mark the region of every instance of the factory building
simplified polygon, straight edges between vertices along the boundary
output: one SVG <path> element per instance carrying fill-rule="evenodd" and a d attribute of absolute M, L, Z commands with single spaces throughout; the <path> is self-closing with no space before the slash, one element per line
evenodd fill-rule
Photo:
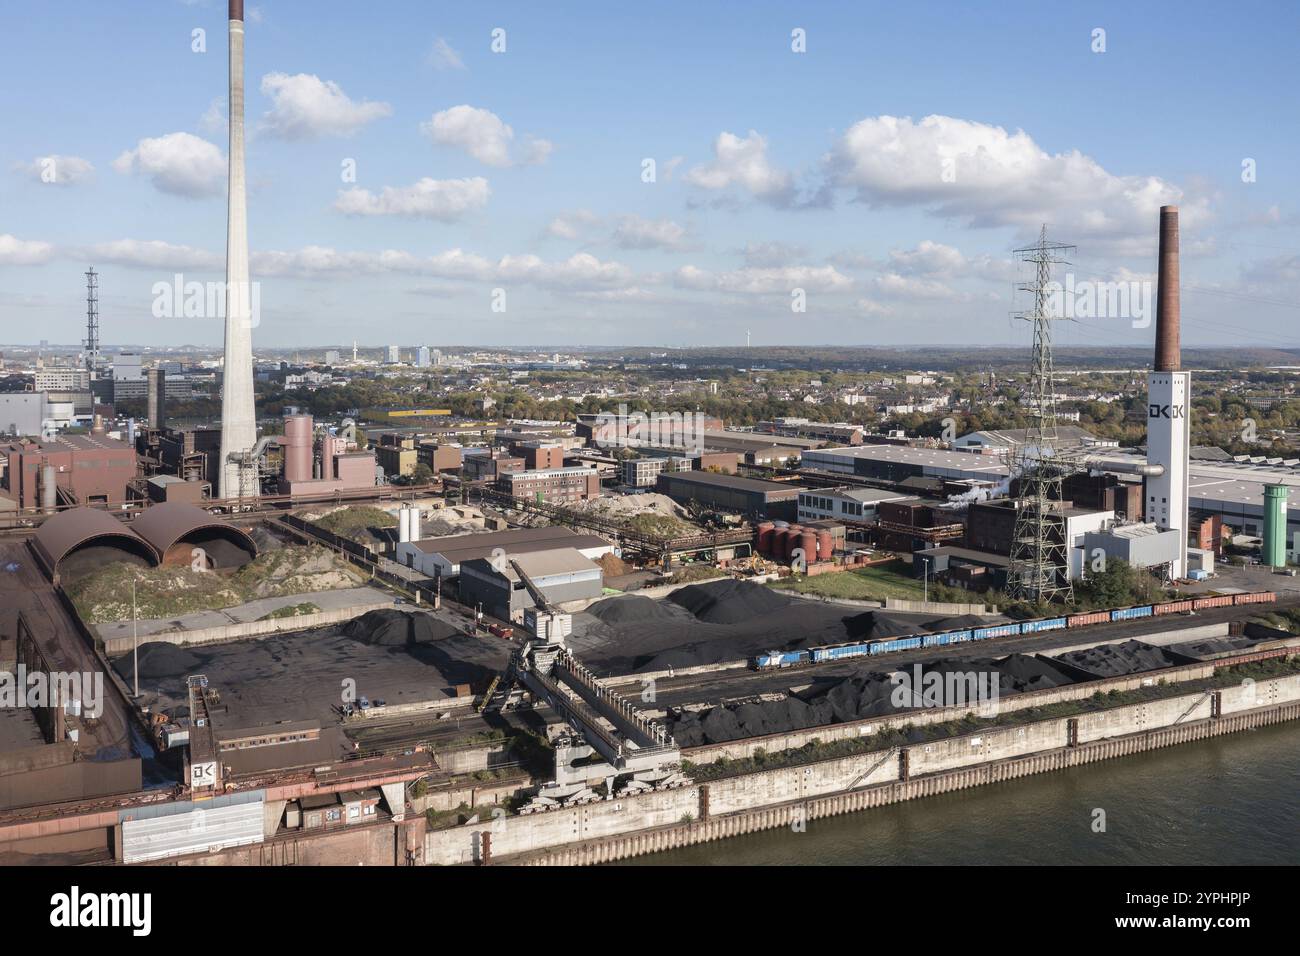
<path fill-rule="evenodd" d="M 578 533 L 562 525 L 494 532 L 475 533 L 399 542 L 396 553 L 397 561 L 430 577 L 455 577 L 461 573 L 461 565 L 467 561 L 490 558 L 500 555 L 510 556 L 569 547 L 592 561 L 614 552 L 613 545 L 598 536 Z"/>
<path fill-rule="evenodd" d="M 281 493 L 306 496 L 375 487 L 376 482 L 376 452 L 358 449 L 350 423 L 345 422 L 341 435 L 322 428 L 317 436 L 312 415 L 291 415 L 284 419 L 284 435 L 279 437 L 284 452 L 284 472 L 281 481 Z"/>
<path fill-rule="evenodd" d="M 918 578 L 926 578 L 973 591 L 1005 588 L 1010 561 L 1007 556 L 950 545 L 913 552 L 913 573 Z"/>
<path fill-rule="evenodd" d="M 694 459 L 687 457 L 670 456 L 666 457 L 644 457 L 620 461 L 620 476 L 622 484 L 630 488 L 641 489 L 654 487 L 660 473 L 693 470 Z"/>
<path fill-rule="evenodd" d="M 560 469 L 564 467 L 565 448 L 562 443 L 553 441 L 528 440 L 513 442 L 510 449 L 512 454 L 523 459 L 524 469 L 531 471 Z"/>
<path fill-rule="evenodd" d="M 912 496 L 896 492 L 865 488 L 845 488 L 841 489 L 813 489 L 799 492 L 797 517 L 800 522 L 816 520 L 836 520 L 850 524 L 874 524 L 877 517 L 877 508 L 883 502 L 904 501 Z"/>
<path fill-rule="evenodd" d="M 42 392 L 14 392 L 0 394 L 0 436 L 15 438 L 26 436 L 35 437 L 45 434 L 49 413 L 47 393 Z"/>
<path fill-rule="evenodd" d="M 818 449 L 804 452 L 801 467 L 820 472 L 849 475 L 882 481 L 897 482 L 916 476 L 962 479 L 998 480 L 1008 474 L 1007 465 L 995 456 L 985 457 L 967 453 L 894 445 L 869 444 L 850 448 Z"/>
<path fill-rule="evenodd" d="M 764 517 L 787 520 L 796 520 L 799 488 L 784 483 L 764 481 L 729 475 L 698 471 L 662 473 L 657 479 L 656 490 L 682 504 L 696 502 L 705 508 L 738 513 L 751 517 Z"/>
<path fill-rule="evenodd" d="M 127 501 L 127 488 L 138 475 L 134 449 L 127 443 L 107 436 L 100 427 L 89 435 L 67 435 L 39 441 L 17 440 L 0 447 L 8 459 L 0 492 L 20 509 L 53 508 L 61 504 L 96 504 L 119 505 Z"/>
<path fill-rule="evenodd" d="M 561 606 L 569 602 L 595 600 L 603 594 L 603 577 L 601 567 L 573 548 L 559 548 L 508 556 L 502 559 L 478 558 L 463 562 L 459 579 L 460 599 L 465 604 L 480 605 L 485 612 L 500 619 L 522 622 L 525 610 L 536 608 L 536 600 L 521 575 L 526 575 L 548 604 Z"/>
<path fill-rule="evenodd" d="M 1016 516 L 1021 502 L 1013 497 L 969 504 L 967 512 L 966 546 L 971 549 L 1006 556 L 1010 555 L 1014 537 Z M 1052 531 L 1058 541 L 1064 541 L 1069 559 L 1069 571 L 1071 579 L 1078 579 L 1085 571 L 1087 558 L 1085 538 L 1115 524 L 1114 511 L 1077 507 L 1068 502 L 1063 502 L 1060 508 L 1053 513 Z"/>
<path fill-rule="evenodd" d="M 557 469 L 514 471 L 503 474 L 497 481 L 497 489 L 516 498 L 527 498 L 561 504 L 584 500 L 599 496 L 601 492 L 600 477 L 596 470 L 585 467 L 566 467 Z"/>
<path fill-rule="evenodd" d="M 507 474 L 524 471 L 524 460 L 519 457 L 483 449 L 465 449 L 462 458 L 462 474 L 466 480 L 477 481 L 497 481 Z"/>
<path fill-rule="evenodd" d="M 951 444 L 954 450 L 988 453 L 1008 454 L 1032 439 L 1030 429 L 1008 429 L 1004 430 L 985 430 L 968 433 L 954 440 Z M 1061 445 L 1091 448 L 1119 447 L 1117 441 L 1098 438 L 1079 426 L 1061 425 L 1056 428 L 1058 441 Z"/>
<path fill-rule="evenodd" d="M 459 471 L 462 467 L 462 447 L 454 445 L 442 444 L 435 441 L 421 441 L 416 446 L 417 462 L 428 466 L 435 474 L 446 471 Z"/>

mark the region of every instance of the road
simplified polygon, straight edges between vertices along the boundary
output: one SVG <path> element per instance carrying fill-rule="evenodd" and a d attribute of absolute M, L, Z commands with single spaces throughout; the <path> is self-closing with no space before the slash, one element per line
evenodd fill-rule
<path fill-rule="evenodd" d="M 6 611 L 22 613 L 33 630 L 35 637 L 51 666 L 61 671 L 88 674 L 102 673 L 97 657 L 82 639 L 78 630 L 22 539 L 12 538 L 0 542 L 0 604 Z M 127 705 L 108 676 L 103 674 L 103 712 L 92 728 L 84 726 L 78 750 L 91 759 L 127 757 L 131 754 Z"/>

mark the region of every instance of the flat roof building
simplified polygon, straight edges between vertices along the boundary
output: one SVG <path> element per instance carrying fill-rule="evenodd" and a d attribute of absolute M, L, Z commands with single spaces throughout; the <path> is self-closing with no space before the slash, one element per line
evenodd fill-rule
<path fill-rule="evenodd" d="M 792 520 L 796 517 L 798 495 L 801 489 L 792 485 L 746 478 L 732 475 L 698 471 L 661 473 L 656 484 L 657 491 L 682 504 L 694 501 L 707 508 L 741 513 L 753 517 L 761 516 Z"/>
<path fill-rule="evenodd" d="M 613 545 L 597 535 L 581 534 L 561 525 L 544 527 L 455 535 L 397 544 L 397 561 L 430 576 L 455 577 L 461 573 L 461 565 L 468 561 L 491 558 L 498 552 L 506 556 L 516 556 L 563 547 L 574 549 L 588 559 L 595 560 L 606 554 L 613 553 Z"/>

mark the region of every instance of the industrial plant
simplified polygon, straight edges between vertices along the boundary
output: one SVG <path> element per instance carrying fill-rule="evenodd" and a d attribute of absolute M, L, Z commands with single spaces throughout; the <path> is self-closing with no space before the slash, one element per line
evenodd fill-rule
<path fill-rule="evenodd" d="M 29 866 L 584 866 L 632 862 L 714 862 L 838 824 L 871 835 L 871 854 L 893 852 L 876 830 L 903 813 L 919 833 L 950 799 L 1018 802 L 1029 777 L 1066 779 L 1070 812 L 1101 805 L 1098 764 L 1150 766 L 1153 751 L 1224 753 L 1300 721 L 1300 520 L 1288 497 L 1300 484 L 1300 366 L 1275 355 L 1241 369 L 1199 344 L 1192 307 L 1205 211 L 1201 197 L 1090 172 L 1087 185 L 1141 198 L 1127 218 L 1093 210 L 1044 226 L 1042 210 L 927 197 L 925 215 L 1007 232 L 999 255 L 967 255 L 941 243 L 820 256 L 795 242 L 748 242 L 731 272 L 653 265 L 628 292 L 624 267 L 596 255 L 684 256 L 716 217 L 756 199 L 772 215 L 849 216 L 828 197 L 841 190 L 874 215 L 933 188 L 880 164 L 916 138 L 951 134 L 948 116 L 864 118 L 820 160 L 824 187 L 779 167 L 762 134 L 721 133 L 710 162 L 649 160 L 645 191 L 691 190 L 692 227 L 585 209 L 554 216 L 527 255 L 480 256 L 474 216 L 562 160 L 564 149 L 479 107 L 453 104 L 417 124 L 440 169 L 471 160 L 494 175 L 381 187 L 376 159 L 330 200 L 360 236 L 397 218 L 462 239 L 453 253 L 359 252 L 313 243 L 304 255 L 249 246 L 279 214 L 274 150 L 357 135 L 396 109 L 313 75 L 266 71 L 246 107 L 245 74 L 285 28 L 261 23 L 290 13 L 226 2 L 226 150 L 173 137 L 225 170 L 200 184 L 154 173 L 158 143 L 121 154 L 113 173 L 170 196 L 226 203 L 221 346 L 123 345 L 141 291 L 125 277 L 128 244 L 78 245 L 76 269 L 52 262 L 75 295 L 79 344 L 8 347 L 0 358 L 0 863 Z M 355 265 L 349 308 L 372 308 L 362 282 L 428 281 L 402 294 L 469 301 L 482 285 L 513 298 L 491 314 L 513 337 L 569 308 L 603 330 L 582 347 L 465 345 L 435 322 L 400 345 L 378 340 L 381 314 L 326 320 L 332 294 L 300 289 Z M 820 317 L 785 302 L 848 295 L 871 321 L 934 298 L 974 314 L 992 296 L 937 291 L 946 267 L 964 281 L 1017 275 L 1009 345 L 813 347 Z M 1153 278 L 1154 322 L 1132 321 L 1124 348 L 1080 348 L 1057 301 L 1065 271 L 1099 268 L 1091 245 L 1139 251 Z M 704 316 L 721 324 L 741 302 L 745 345 L 606 346 L 607 317 L 665 293 L 719 295 Z M 283 346 L 259 323 L 264 281 L 268 308 L 319 322 L 321 339 Z M 474 84 L 485 67 L 441 42 L 425 65 L 443 80 Z M 774 289 L 789 345 L 752 344 Z M 983 156 L 1027 134 L 978 131 Z M 987 191 L 971 163 L 946 184 Z M 547 243 L 578 243 L 570 260 L 551 263 Z M 221 261 L 193 246 L 184 255 L 215 272 Z M 528 298 L 571 295 L 561 309 Z"/>

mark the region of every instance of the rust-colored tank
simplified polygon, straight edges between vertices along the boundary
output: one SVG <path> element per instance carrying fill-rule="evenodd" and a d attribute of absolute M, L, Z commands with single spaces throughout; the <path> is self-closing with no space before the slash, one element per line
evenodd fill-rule
<path fill-rule="evenodd" d="M 802 549 L 805 562 L 812 563 L 817 560 L 818 550 L 818 540 L 817 533 L 810 529 L 804 529 L 799 536 L 798 548 Z"/>
<path fill-rule="evenodd" d="M 832 558 L 834 549 L 834 538 L 830 531 L 824 530 L 819 530 L 817 534 L 817 557 L 819 561 L 827 561 Z"/>
<path fill-rule="evenodd" d="M 796 524 L 791 524 L 787 530 L 787 538 L 781 556 L 786 559 L 790 558 L 794 549 L 799 547 L 800 536 L 803 530 L 803 526 Z"/>
<path fill-rule="evenodd" d="M 757 527 L 757 551 L 762 554 L 770 554 L 773 540 L 773 534 L 775 530 L 774 522 L 760 522 Z"/>
<path fill-rule="evenodd" d="M 779 559 L 784 558 L 787 550 L 789 537 L 789 531 L 788 527 L 778 527 L 773 532 L 771 540 L 770 556 Z"/>
<path fill-rule="evenodd" d="M 313 446 L 313 418 L 309 415 L 286 416 L 284 423 L 286 446 L 284 450 L 284 474 L 286 480 L 292 482 L 307 481 L 312 479 Z"/>

